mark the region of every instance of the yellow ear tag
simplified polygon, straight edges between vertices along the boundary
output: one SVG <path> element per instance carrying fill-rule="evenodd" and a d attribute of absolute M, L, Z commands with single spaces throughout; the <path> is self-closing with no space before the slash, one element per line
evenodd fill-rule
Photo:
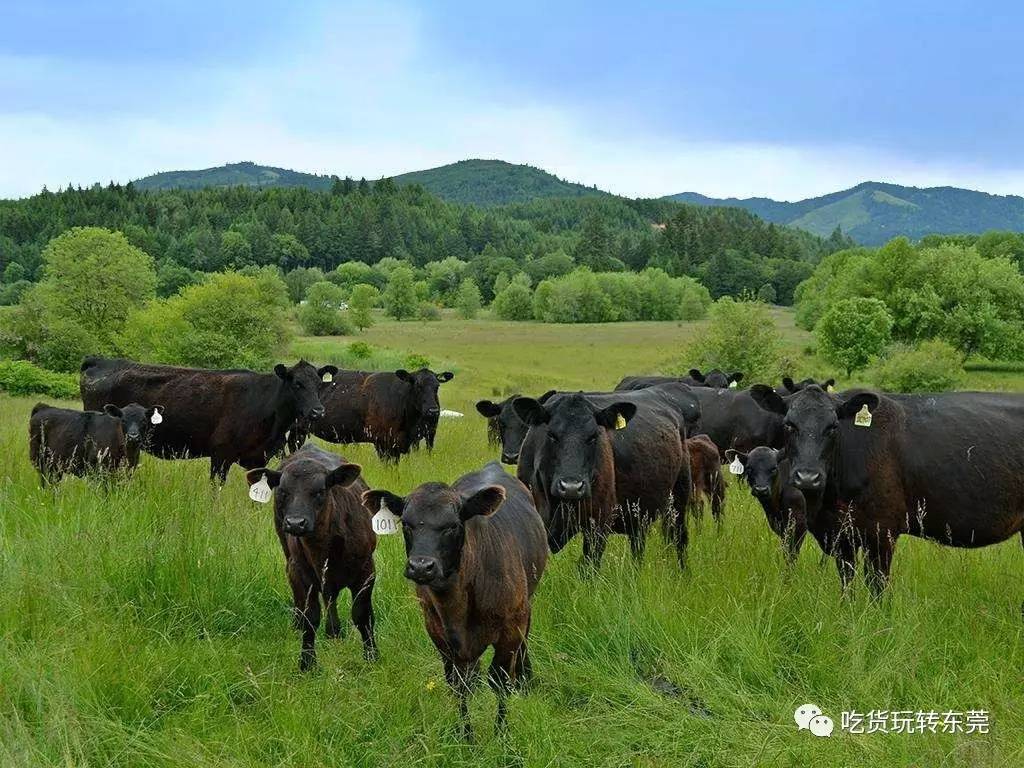
<path fill-rule="evenodd" d="M 870 427 L 872 423 L 872 415 L 867 406 L 865 403 L 855 416 L 854 423 L 856 427 Z"/>
<path fill-rule="evenodd" d="M 627 422 L 621 414 L 618 414 L 616 418 L 615 427 L 616 430 L 620 430 L 623 429 L 627 426 Z"/>
<path fill-rule="evenodd" d="M 836 392 L 834 386 L 830 384 L 830 385 L 827 386 L 826 390 L 828 393 L 832 393 Z"/>

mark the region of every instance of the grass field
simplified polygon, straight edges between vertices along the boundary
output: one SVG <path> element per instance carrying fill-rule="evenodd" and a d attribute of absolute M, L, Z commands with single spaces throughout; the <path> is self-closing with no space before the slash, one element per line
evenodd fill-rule
<path fill-rule="evenodd" d="M 531 691 L 510 701 L 510 733 L 502 740 L 491 735 L 496 700 L 484 685 L 471 699 L 478 744 L 467 746 L 456 738 L 457 714 L 403 570 L 401 537 L 381 539 L 375 600 L 381 659 L 364 663 L 355 631 L 339 642 L 318 639 L 320 669 L 306 676 L 297 672 L 298 637 L 290 628 L 290 599 L 269 508 L 249 502 L 241 472 L 235 467 L 223 491 L 209 486 L 205 461 L 167 463 L 147 456 L 133 480 L 108 492 L 76 479 L 42 491 L 27 458 L 27 419 L 34 400 L 0 397 L 0 453 L 4 458 L 0 509 L 0 766 L 418 766 L 423 765 L 584 766 L 1018 766 L 1024 763 L 1024 578 L 1020 540 L 970 553 L 903 538 L 898 548 L 891 594 L 873 605 L 860 583 L 849 600 L 841 600 L 835 574 L 809 539 L 793 572 L 786 572 L 776 540 L 745 490 L 731 487 L 723 529 L 706 522 L 693 535 L 688 572 L 680 575 L 669 550 L 654 540 L 641 567 L 633 567 L 623 537 L 614 537 L 599 577 L 582 584 L 576 569 L 579 541 L 552 559 L 536 598 L 531 647 L 536 679 Z M 427 479 L 451 480 L 493 457 L 474 400 L 517 390 L 536 392 L 552 387 L 608 387 L 625 373 L 652 371 L 679 352 L 694 324 L 629 324 L 591 327 L 447 321 L 429 324 L 380 324 L 362 337 L 373 344 L 418 353 L 452 366 L 457 377 L 442 387 L 442 404 L 467 416 L 442 422 L 434 455 L 418 452 L 393 469 L 381 467 L 366 446 L 344 448 L 344 455 L 363 464 L 369 485 L 402 492 Z M 847 734 L 838 730 L 840 711 L 989 709 L 992 729 L 986 735 Z M 827 740 L 796 729 L 793 711 L 811 701 L 836 720 L 837 731 Z M 340 341 L 299 339 L 294 351 L 322 361 Z M 1019 388 L 1019 375 L 985 371 L 976 386 Z M 780 315 L 796 356 L 808 340 Z"/>

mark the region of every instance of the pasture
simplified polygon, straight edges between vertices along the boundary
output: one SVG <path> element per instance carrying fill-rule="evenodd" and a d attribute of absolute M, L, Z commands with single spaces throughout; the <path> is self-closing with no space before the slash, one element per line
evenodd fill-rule
<path fill-rule="evenodd" d="M 841 600 L 835 570 L 809 537 L 794 569 L 787 573 L 779 545 L 746 488 L 731 482 L 723 527 L 693 526 L 688 571 L 680 575 L 673 554 L 655 535 L 642 566 L 632 564 L 624 537 L 612 537 L 601 574 L 584 584 L 578 575 L 579 539 L 551 559 L 535 600 L 531 646 L 535 680 L 527 693 L 510 698 L 508 736 L 491 735 L 496 698 L 482 685 L 470 702 L 478 743 L 468 746 L 457 739 L 457 712 L 403 569 L 401 536 L 383 537 L 377 549 L 376 614 L 380 661 L 366 664 L 354 628 L 339 642 L 318 638 L 319 670 L 306 676 L 297 671 L 298 636 L 291 628 L 289 592 L 269 507 L 251 503 L 238 466 L 222 491 L 208 483 L 208 461 L 166 462 L 146 456 L 133 479 L 108 491 L 75 478 L 42 490 L 27 457 L 27 421 L 34 399 L 0 397 L 0 454 L 5 458 L 0 496 L 0 766 L 393 766 L 448 765 L 549 766 L 1007 766 L 1024 764 L 1024 619 L 1024 556 L 1018 539 L 980 551 L 953 550 L 905 537 L 900 540 L 890 593 L 876 605 L 860 580 L 848 600 Z M 629 323 L 594 327 L 445 320 L 439 323 L 380 323 L 359 339 L 428 357 L 436 371 L 450 366 L 456 378 L 441 387 L 442 407 L 462 411 L 465 418 L 441 421 L 435 453 L 416 452 L 395 467 L 382 467 L 369 446 L 331 447 L 362 466 L 368 484 L 402 493 L 427 480 L 451 480 L 497 456 L 472 405 L 479 398 L 551 388 L 611 388 L 623 374 L 648 372 L 674 357 L 697 324 Z M 848 734 L 838 730 L 841 711 L 988 709 L 992 724 L 988 734 Z M 832 738 L 817 738 L 793 724 L 794 709 L 812 701 L 837 722 Z M 828 371 L 802 355 L 809 339 L 778 314 L 799 375 Z M 298 339 L 293 353 L 326 364 L 348 339 Z M 972 372 L 969 382 L 985 388 L 1021 388 L 1014 373 Z"/>

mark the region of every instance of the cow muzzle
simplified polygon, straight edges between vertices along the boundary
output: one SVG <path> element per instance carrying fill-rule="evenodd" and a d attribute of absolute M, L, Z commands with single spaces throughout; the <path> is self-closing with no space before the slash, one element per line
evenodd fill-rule
<path fill-rule="evenodd" d="M 322 418 L 325 414 L 325 410 L 323 406 L 317 406 L 310 411 L 309 419 L 318 420 Z"/>
<path fill-rule="evenodd" d="M 436 581 L 441 574 L 441 570 L 438 561 L 434 558 L 419 556 L 413 556 L 408 559 L 405 570 L 405 577 L 418 584 L 426 585 Z"/>
<path fill-rule="evenodd" d="M 518 462 L 518 454 L 510 454 L 503 451 L 501 455 L 501 459 L 502 463 L 509 465 L 516 465 Z"/>
<path fill-rule="evenodd" d="M 587 494 L 587 484 L 583 479 L 567 478 L 559 478 L 554 483 L 553 491 L 556 496 L 563 499 L 572 500 L 578 500 L 584 498 Z"/>
<path fill-rule="evenodd" d="M 285 533 L 292 536 L 301 537 L 307 535 L 311 530 L 311 526 L 306 518 L 297 516 L 288 516 L 283 519 L 282 528 Z"/>
<path fill-rule="evenodd" d="M 824 474 L 816 470 L 795 470 L 793 473 L 793 483 L 799 490 L 814 491 L 821 490 L 824 485 Z"/>

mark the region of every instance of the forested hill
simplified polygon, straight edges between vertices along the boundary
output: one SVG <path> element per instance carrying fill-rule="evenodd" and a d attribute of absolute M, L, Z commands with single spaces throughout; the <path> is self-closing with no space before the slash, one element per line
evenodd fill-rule
<path fill-rule="evenodd" d="M 435 168 L 407 173 L 394 177 L 395 182 L 401 184 L 418 184 L 446 201 L 489 206 L 528 201 L 541 198 L 594 196 L 610 194 L 599 189 L 563 180 L 552 174 L 528 165 L 519 165 L 497 160 L 470 159 Z"/>
<path fill-rule="evenodd" d="M 714 296 L 760 290 L 768 284 L 779 303 L 791 302 L 793 289 L 825 254 L 852 244 L 841 236 L 825 240 L 802 231 L 767 223 L 740 209 L 689 206 L 662 200 L 628 200 L 611 195 L 546 199 L 486 208 L 448 203 L 417 185 L 401 186 L 386 178 L 372 185 L 335 183 L 328 193 L 299 187 L 259 189 L 241 186 L 192 190 L 141 191 L 132 185 L 45 192 L 27 199 L 0 201 L 0 271 L 6 284 L 41 277 L 41 253 L 49 239 L 74 226 L 97 226 L 123 231 L 130 241 L 154 257 L 163 273 L 178 275 L 272 265 L 285 271 L 313 267 L 329 272 L 345 262 L 377 263 L 394 258 L 419 267 L 450 258 L 466 262 L 486 299 L 498 275 L 525 271 L 535 281 L 586 266 L 596 271 L 640 270 L 658 266 L 673 276 L 690 275 L 704 281 Z"/>
<path fill-rule="evenodd" d="M 330 190 L 335 178 L 325 175 L 318 175 L 256 164 L 252 162 L 240 162 L 216 167 L 198 170 L 171 171 L 154 174 L 134 181 L 132 185 L 141 190 L 164 190 L 181 189 L 192 190 L 213 187 L 227 187 L 242 186 L 263 188 L 276 187 L 301 187 L 321 191 Z"/>
<path fill-rule="evenodd" d="M 765 198 L 717 199 L 690 192 L 673 195 L 667 199 L 702 205 L 740 207 L 768 221 L 798 227 L 825 237 L 838 227 L 859 242 L 875 246 L 901 234 L 916 240 L 931 233 L 980 233 L 991 229 L 1024 231 L 1024 198 L 1017 196 L 1002 196 L 952 187 L 917 188 L 876 182 L 865 182 L 850 189 L 796 202 L 781 202 Z"/>

